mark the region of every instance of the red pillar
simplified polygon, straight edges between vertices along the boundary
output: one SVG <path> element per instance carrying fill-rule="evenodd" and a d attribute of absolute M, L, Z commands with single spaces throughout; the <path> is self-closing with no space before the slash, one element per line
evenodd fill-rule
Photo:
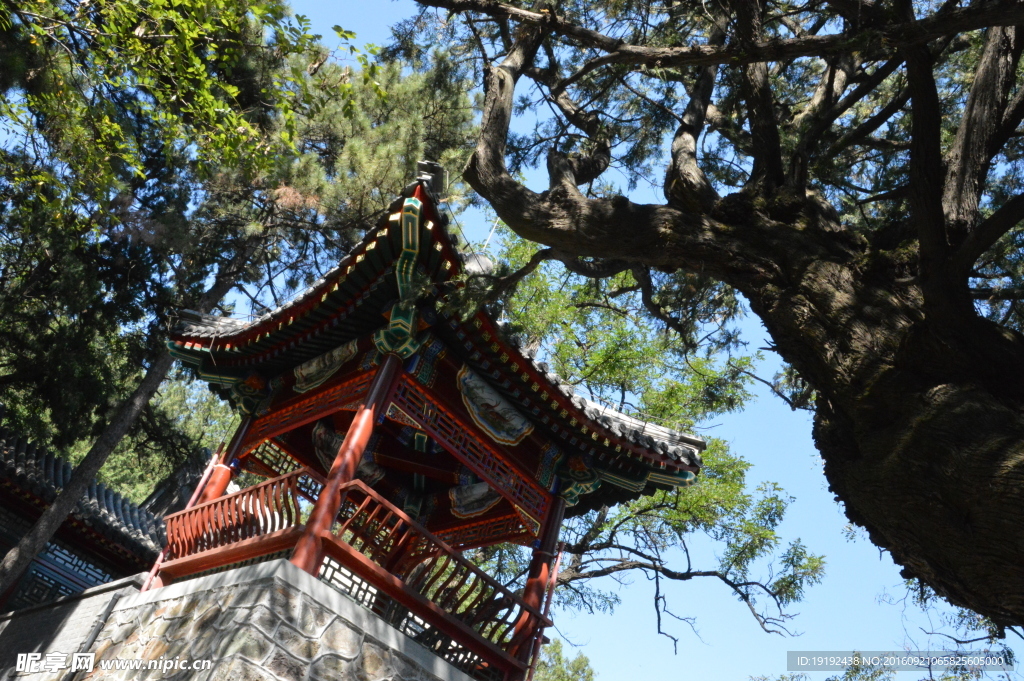
<path fill-rule="evenodd" d="M 565 512 L 565 499 L 556 495 L 553 500 L 552 505 L 541 531 L 539 546 L 534 549 L 524 590 L 523 599 L 526 604 L 539 611 L 543 606 L 544 590 L 550 578 L 551 564 Z M 516 624 L 514 638 L 521 638 L 528 631 L 532 631 L 535 625 L 533 616 L 525 612 Z M 528 636 L 524 642 L 531 641 Z"/>
<path fill-rule="evenodd" d="M 291 559 L 292 563 L 316 577 L 323 559 L 322 536 L 330 531 L 341 505 L 341 487 L 354 478 L 356 469 L 375 426 L 376 418 L 384 407 L 398 374 L 402 362 L 396 354 L 388 354 L 378 369 L 368 391 L 366 398 L 357 411 L 334 460 L 325 485 L 306 524 L 305 531 L 297 543 Z"/>
<path fill-rule="evenodd" d="M 196 503 L 201 504 L 223 496 L 233 476 L 234 471 L 228 466 L 236 456 L 252 423 L 253 417 L 249 416 L 243 421 L 235 432 L 229 445 L 224 451 L 223 456 L 215 466 L 206 483 L 199 498 Z"/>

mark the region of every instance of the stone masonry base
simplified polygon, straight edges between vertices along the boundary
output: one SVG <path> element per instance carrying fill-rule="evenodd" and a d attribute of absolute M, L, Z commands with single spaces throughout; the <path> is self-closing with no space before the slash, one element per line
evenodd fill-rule
<path fill-rule="evenodd" d="M 338 592 L 282 559 L 187 581 L 120 599 L 91 649 L 96 653 L 96 668 L 89 675 L 81 674 L 74 681 L 148 680 L 249 681 L 472 681 L 469 677 Z M 103 661 L 124 665 L 139 664 L 141 669 L 100 669 Z M 32 675 L 32 681 L 68 681 L 60 674 Z M 183 669 L 180 664 L 203 665 L 208 659 L 210 666 L 205 669 Z M 150 661 L 158 661 L 161 669 L 145 669 Z"/>

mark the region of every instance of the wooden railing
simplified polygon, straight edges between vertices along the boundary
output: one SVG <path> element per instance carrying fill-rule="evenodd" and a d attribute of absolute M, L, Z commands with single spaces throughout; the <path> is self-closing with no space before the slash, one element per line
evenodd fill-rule
<path fill-rule="evenodd" d="M 444 658 L 452 646 L 471 655 L 477 668 L 498 673 L 493 678 L 522 679 L 530 646 L 541 628 L 551 623 L 540 611 L 524 603 L 521 597 L 481 570 L 363 483 L 354 480 L 341 487 L 341 509 L 333 528 L 323 536 L 325 555 L 376 591 L 378 601 L 388 601 L 390 618 L 400 611 L 420 622 L 425 644 Z M 309 469 L 301 469 L 255 486 L 166 517 L 168 559 L 160 567 L 162 578 L 176 579 L 266 556 L 289 554 L 303 532 L 300 502 L 304 489 L 323 480 Z"/>
<path fill-rule="evenodd" d="M 232 494 L 224 496 L 165 517 L 167 537 L 167 559 L 160 569 L 170 577 L 178 577 L 284 550 L 292 546 L 303 529 L 299 498 L 307 497 L 310 486 L 320 485 L 320 475 L 309 469 L 303 468 Z"/>
<path fill-rule="evenodd" d="M 527 605 L 520 597 L 456 552 L 360 481 L 353 481 L 342 487 L 343 500 L 337 523 L 325 540 L 325 551 L 334 559 L 433 627 L 505 672 L 522 672 L 525 668 L 521 647 L 535 635 L 538 627 L 550 626 L 550 621 L 540 611 Z M 530 622 L 530 626 L 515 628 L 522 618 Z"/>

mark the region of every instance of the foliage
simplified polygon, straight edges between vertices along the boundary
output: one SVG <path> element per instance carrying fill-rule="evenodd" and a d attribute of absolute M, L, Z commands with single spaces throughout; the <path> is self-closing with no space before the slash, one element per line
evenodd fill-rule
<path fill-rule="evenodd" d="M 9 124 L 19 127 L 28 135 L 41 136 L 49 146 L 49 152 L 71 166 L 75 190 L 91 188 L 97 199 L 132 175 L 148 181 L 150 144 L 159 144 L 165 154 L 187 154 L 206 167 L 221 165 L 258 167 L 267 161 L 267 151 L 260 129 L 271 114 L 266 105 L 287 114 L 294 103 L 296 74 L 275 69 L 283 56 L 310 51 L 314 40 L 303 17 L 289 22 L 285 5 L 278 1 L 212 0 L 172 3 L 110 2 L 87 4 L 53 1 L 28 3 L 4 2 L 0 16 L 5 32 L 6 78 L 2 114 Z M 144 130 L 149 139 L 139 139 Z"/>
<path fill-rule="evenodd" d="M 309 277 L 333 263 L 385 207 L 380 192 L 390 197 L 410 175 L 418 153 L 449 154 L 451 145 L 465 144 L 470 105 L 456 77 L 426 95 L 431 75 L 451 68 L 425 69 L 404 90 L 401 66 L 379 70 L 366 53 L 346 50 L 362 72 L 332 62 L 303 17 L 289 18 L 284 4 L 275 1 L 189 0 L 167 4 L 44 2 L 0 4 L 0 118 L 7 131 L 0 153 L 0 181 L 8 191 L 0 207 L 0 398 L 11 404 L 12 425 L 42 444 L 87 452 L 62 493 L 0 564 L 0 590 L 6 588 L 54 533 L 93 476 L 119 483 L 137 500 L 153 485 L 140 471 L 155 475 L 198 453 L 197 437 L 160 403 L 149 403 L 172 363 L 165 346 L 166 331 L 180 307 L 210 314 L 234 288 L 274 289 L 278 275 L 271 262 L 297 268 Z M 337 185 L 374 165 L 378 185 L 339 198 Z M 358 151 L 359 136 L 372 131 L 405 146 Z M 388 99 L 378 76 L 408 98 L 385 108 L 371 103 Z M 326 157 L 299 147 L 307 142 L 324 147 Z M 331 118 L 358 122 L 363 128 L 345 129 Z M 111 469 L 100 475 L 100 468 L 119 445 Z"/>
<path fill-rule="evenodd" d="M 746 475 L 749 464 L 730 450 L 723 440 L 710 438 L 698 485 L 670 492 L 661 491 L 634 501 L 567 519 L 561 535 L 567 545 L 555 602 L 569 609 L 608 610 L 618 604 L 618 595 L 603 582 L 628 580 L 630 574 L 641 573 L 656 584 L 654 604 L 659 631 L 674 639 L 662 618 L 673 617 L 693 624 L 693 618 L 671 612 L 661 581 L 709 578 L 719 581 L 742 601 L 766 630 L 781 632 L 790 616 L 784 608 L 800 600 L 806 588 L 824 577 L 824 558 L 809 552 L 798 539 L 785 543 L 776 531 L 791 500 L 777 484 L 763 483 L 749 490 Z M 695 313 L 689 331 L 693 342 L 681 344 L 643 310 L 642 294 L 630 271 L 597 280 L 569 271 L 559 263 L 545 262 L 504 290 L 504 297 L 489 303 L 509 334 L 518 335 L 520 343 L 581 392 L 620 411 L 676 430 L 691 431 L 719 415 L 744 407 L 756 357 L 735 355 L 735 334 L 724 324 Z M 521 580 L 528 562 L 528 552 L 512 545 L 478 551 L 476 557 L 507 581 Z M 499 273 L 520 270 L 532 252 L 530 245 L 507 230 L 500 231 Z M 698 534 L 714 541 L 718 559 L 703 556 L 707 544 L 695 539 Z"/>
<path fill-rule="evenodd" d="M 471 107 L 454 67 L 438 55 L 432 67 L 404 77 L 399 64 L 378 68 L 369 55 L 347 46 L 336 56 L 317 44 L 303 17 L 291 21 L 282 3 L 194 2 L 167 6 L 106 3 L 100 8 L 56 3 L 6 7 L 5 54 L 11 63 L 0 115 L 11 133 L 0 156 L 0 177 L 7 199 L 0 207 L 0 386 L 13 426 L 59 448 L 91 441 L 154 355 L 160 352 L 174 308 L 199 306 L 212 280 L 218 292 L 210 307 L 233 286 L 246 286 L 259 311 L 330 267 L 380 214 L 414 172 L 416 160 L 427 157 L 452 161 L 468 145 Z M 149 449 L 169 419 L 154 405 L 127 449 Z M 167 445 L 168 461 L 179 460 L 181 447 Z M 345 62 L 348 54 L 360 71 Z"/>
<path fill-rule="evenodd" d="M 4 3 L 0 10 L 0 52 L 5 74 L 0 95 L 0 117 L 7 132 L 0 156 L 0 181 L 5 189 L 0 218 L 0 386 L 18 428 L 59 447 L 94 436 L 161 345 L 168 306 L 198 298 L 204 283 L 231 254 L 183 229 L 197 182 L 219 164 L 233 164 L 252 174 L 272 159 L 264 130 L 270 118 L 286 110 L 295 100 L 287 78 L 274 79 L 277 66 L 286 55 L 309 50 L 313 41 L 302 22 L 290 23 L 280 3 L 200 2 L 169 3 Z"/>
<path fill-rule="evenodd" d="M 572 660 L 567 658 L 563 651 L 562 640 L 554 639 L 543 647 L 538 661 L 534 677 L 535 681 L 594 681 L 596 674 L 590 665 L 589 659 L 580 651 Z"/>
<path fill-rule="evenodd" d="M 434 159 L 453 166 L 465 161 L 472 134 L 472 103 L 466 95 L 466 83 L 444 54 L 437 53 L 429 69 L 404 73 L 401 63 L 377 67 L 374 80 L 368 83 L 348 65 L 329 63 L 320 67 L 310 88 L 317 105 L 295 118 L 295 156 L 252 181 L 229 171 L 205 184 L 206 200 L 194 219 L 211 225 L 230 224 L 237 230 L 263 229 L 267 245 L 255 254 L 242 279 L 251 312 L 262 313 L 314 281 L 339 260 L 367 229 L 372 227 L 405 185 L 415 176 L 417 160 Z M 334 96 L 346 86 L 345 96 Z"/>
<path fill-rule="evenodd" d="M 171 474 L 175 468 L 186 463 L 204 464 L 207 455 L 228 442 L 240 419 L 227 404 L 211 393 L 207 386 L 178 373 L 165 381 L 156 397 L 142 414 L 137 428 L 119 443 L 96 478 L 134 503 L 141 503 L 152 491 L 156 484 Z M 73 465 L 84 457 L 91 443 L 87 440 L 79 440 L 67 453 Z"/>

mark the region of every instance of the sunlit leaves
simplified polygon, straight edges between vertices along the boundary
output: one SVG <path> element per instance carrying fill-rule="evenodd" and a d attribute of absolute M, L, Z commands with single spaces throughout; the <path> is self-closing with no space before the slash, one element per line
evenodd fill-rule
<path fill-rule="evenodd" d="M 534 678 L 538 681 L 594 681 L 595 672 L 590 665 L 589 659 L 580 651 L 571 660 L 563 651 L 562 640 L 556 639 L 543 647 L 538 661 Z"/>
<path fill-rule="evenodd" d="M 730 290 L 705 279 L 679 273 L 654 275 L 656 301 L 676 322 L 671 327 L 651 317 L 643 303 L 639 284 L 628 270 L 600 280 L 571 273 L 557 261 L 544 262 L 495 303 L 492 310 L 505 323 L 505 330 L 582 394 L 639 418 L 680 430 L 698 429 L 716 416 L 744 407 L 757 358 L 732 354 L 739 348 L 729 324 L 741 308 Z M 615 585 L 638 573 L 657 580 L 714 579 L 747 603 L 767 630 L 781 629 L 788 616 L 782 609 L 802 599 L 805 589 L 822 579 L 825 561 L 797 540 L 785 544 L 778 530 L 791 499 L 773 482 L 748 488 L 748 464 L 718 439 L 709 439 L 698 483 L 685 489 L 649 492 L 635 501 L 573 517 L 564 525 L 561 537 L 569 546 L 557 602 L 566 609 L 610 610 L 619 603 Z M 505 581 L 515 583 L 523 578 L 528 554 L 518 547 L 501 546 L 480 550 L 473 556 Z M 527 263 L 537 247 L 500 230 L 497 275 L 507 276 Z M 678 615 L 663 597 L 654 604 L 659 613 Z M 708 544 L 714 545 L 715 556 L 708 555 Z"/>

